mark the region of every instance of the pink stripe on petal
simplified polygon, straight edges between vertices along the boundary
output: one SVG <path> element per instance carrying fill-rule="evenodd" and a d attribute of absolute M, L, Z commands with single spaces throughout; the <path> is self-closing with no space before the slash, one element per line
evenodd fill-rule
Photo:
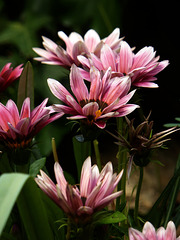
<path fill-rule="evenodd" d="M 131 228 L 129 228 L 129 240 L 147 240 L 143 234 L 139 231 L 135 229 Z"/>
<path fill-rule="evenodd" d="M 64 196 L 66 196 L 66 192 L 67 182 L 64 176 L 63 171 L 59 163 L 57 162 L 55 162 L 54 166 L 54 170 L 57 183 L 58 184 L 61 191 Z"/>
<path fill-rule="evenodd" d="M 20 115 L 20 119 L 27 118 L 31 117 L 30 116 L 30 99 L 28 96 L 24 101 L 22 106 Z"/>
<path fill-rule="evenodd" d="M 70 77 L 70 82 L 71 88 L 74 94 L 79 102 L 82 100 L 84 100 L 88 99 L 88 90 L 85 84 L 78 68 L 73 64 L 71 68 Z"/>
<path fill-rule="evenodd" d="M 72 97 L 71 95 L 61 83 L 56 80 L 52 79 L 48 78 L 50 79 L 47 79 L 47 82 L 50 89 L 53 94 L 59 99 L 65 103 L 67 103 L 67 99 L 66 101 L 67 96 L 71 96 Z"/>
<path fill-rule="evenodd" d="M 7 108 L 11 114 L 13 119 L 14 119 L 14 126 L 16 126 L 16 125 L 20 119 L 19 114 L 18 108 L 17 107 L 15 103 L 13 102 L 15 101 L 9 100 L 8 101 L 6 105 Z"/>
<path fill-rule="evenodd" d="M 176 229 L 174 223 L 171 221 L 169 222 L 168 223 L 165 234 L 165 240 L 176 240 Z"/>
<path fill-rule="evenodd" d="M 80 193 L 82 197 L 87 197 L 89 193 L 88 190 L 89 183 L 91 178 L 91 158 L 89 157 L 84 161 L 81 172 L 80 185 Z"/>
<path fill-rule="evenodd" d="M 131 49 L 128 43 L 124 41 L 122 41 L 120 47 L 119 59 L 118 68 L 118 72 L 125 73 L 127 74 L 130 70 L 132 66 L 133 60 L 133 54 Z"/>
<path fill-rule="evenodd" d="M 90 52 L 94 52 L 95 49 L 97 45 L 100 41 L 100 38 L 96 31 L 92 29 L 90 29 L 84 36 L 84 41 L 89 51 Z"/>
<path fill-rule="evenodd" d="M 115 55 L 111 48 L 106 44 L 105 43 L 101 50 L 101 61 L 103 65 L 104 69 L 108 69 L 110 66 L 113 72 L 114 70 L 115 72 L 116 68 Z"/>
<path fill-rule="evenodd" d="M 120 192 L 111 193 L 113 194 L 109 195 L 102 199 L 98 202 L 96 203 L 94 207 L 100 209 L 104 208 L 106 206 L 112 202 L 113 200 L 122 195 L 123 191 L 118 191 Z"/>
<path fill-rule="evenodd" d="M 142 233 L 144 234 L 145 238 L 149 240 L 149 239 L 153 240 L 157 240 L 157 238 L 156 231 L 154 227 L 150 222 L 146 222 L 144 225 Z"/>
<path fill-rule="evenodd" d="M 91 102 L 87 104 L 82 108 L 83 115 L 88 116 L 95 116 L 97 111 L 98 111 L 99 107 L 98 103 L 96 102 Z"/>

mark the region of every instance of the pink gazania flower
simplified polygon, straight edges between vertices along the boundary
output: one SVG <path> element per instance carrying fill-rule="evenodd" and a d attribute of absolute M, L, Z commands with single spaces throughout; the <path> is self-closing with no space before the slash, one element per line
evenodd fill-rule
<path fill-rule="evenodd" d="M 113 74 L 120 76 L 128 75 L 131 79 L 132 85 L 139 87 L 143 87 L 154 88 L 159 86 L 153 82 L 158 79 L 154 76 L 162 71 L 170 62 L 166 60 L 159 62 L 158 61 L 160 57 L 155 57 L 156 52 L 155 52 L 153 47 L 145 47 L 143 48 L 135 54 L 130 47 L 127 42 L 121 41 L 120 45 L 120 49 L 119 53 L 115 52 L 105 43 L 101 49 L 100 56 L 99 58 L 93 54 L 91 54 L 89 59 L 85 58 L 82 56 L 78 56 L 78 60 L 80 61 L 82 65 L 86 67 L 86 69 L 93 65 L 101 71 L 107 70 L 111 66 Z M 88 80 L 89 76 L 85 70 L 81 70 L 84 77 Z"/>
<path fill-rule="evenodd" d="M 63 113 L 55 114 L 51 116 L 50 114 L 54 112 L 50 107 L 46 107 L 48 99 L 46 99 L 38 106 L 34 110 L 30 111 L 30 99 L 26 98 L 23 103 L 20 114 L 15 103 L 9 99 L 5 107 L 1 102 L 0 105 L 0 143 L 12 149 L 20 148 L 24 148 L 28 146 L 35 135 L 44 127 L 51 122 L 55 120 L 63 115 Z"/>
<path fill-rule="evenodd" d="M 142 232 L 139 231 L 135 229 L 131 228 L 129 230 L 129 239 L 132 240 L 180 240 L 180 235 L 177 239 L 176 236 L 176 229 L 174 223 L 171 221 L 169 221 L 168 225 L 167 223 L 167 228 L 161 227 L 156 231 L 154 227 L 150 222 L 146 222 L 144 225 Z"/>
<path fill-rule="evenodd" d="M 131 85 L 130 80 L 128 76 L 124 77 L 116 77 L 111 79 L 111 70 L 109 69 L 106 71 L 103 77 L 101 77 L 100 73 L 96 68 L 91 68 L 90 73 L 90 89 L 89 91 L 83 79 L 77 66 L 73 65 L 71 69 L 70 76 L 70 86 L 75 98 L 70 94 L 62 84 L 57 81 L 53 79 L 48 79 L 48 84 L 53 94 L 63 102 L 67 105 L 57 104 L 53 105 L 55 111 L 60 112 L 62 111 L 66 114 L 74 115 L 67 118 L 69 119 L 78 120 L 85 120 L 85 123 L 89 125 L 95 124 L 98 127 L 102 129 L 106 127 L 106 120 L 112 117 L 121 117 L 126 115 L 130 113 L 138 107 L 137 105 L 133 104 L 127 104 L 133 95 L 135 91 L 128 93 Z"/>
<path fill-rule="evenodd" d="M 2 69 L 0 73 L 0 92 L 2 92 L 13 82 L 20 77 L 21 74 L 23 69 L 22 66 L 22 64 L 13 69 L 14 68 L 10 67 L 11 63 L 7 63 Z"/>
<path fill-rule="evenodd" d="M 41 169 L 39 174 L 35 180 L 36 182 L 43 191 L 67 214 L 73 218 L 74 220 L 79 218 L 82 216 L 85 222 L 85 217 L 91 216 L 93 213 L 102 209 L 122 194 L 122 191 L 114 192 L 114 190 L 119 182 L 123 174 L 123 170 L 117 175 L 115 172 L 113 175 L 113 170 L 112 163 L 108 162 L 104 167 L 100 173 L 97 165 L 91 166 L 91 159 L 89 156 L 84 162 L 82 168 L 79 189 L 76 185 L 72 186 L 66 180 L 64 176 L 63 171 L 59 163 L 55 161 L 54 168 L 55 176 L 57 183 L 56 185 Z"/>
<path fill-rule="evenodd" d="M 42 37 L 43 39 L 43 45 L 45 49 L 46 50 L 39 48 L 33 48 L 33 49 L 40 57 L 33 58 L 36 60 L 46 64 L 59 65 L 69 69 L 74 62 L 77 65 L 81 64 L 80 63 L 77 58 L 78 55 L 82 55 L 87 56 L 91 53 L 94 53 L 95 55 L 99 55 L 100 50 L 103 44 L 104 43 L 108 44 L 109 47 L 113 50 L 117 50 L 119 47 L 121 39 L 119 39 L 120 32 L 119 28 L 116 28 L 109 36 L 101 40 L 98 34 L 95 30 L 91 29 L 87 31 L 83 38 L 79 33 L 73 32 L 68 37 L 64 32 L 60 31 L 58 32 L 58 36 L 65 42 L 66 46 L 66 50 L 65 50 L 60 46 L 55 43 L 51 40 L 46 37 Z"/>

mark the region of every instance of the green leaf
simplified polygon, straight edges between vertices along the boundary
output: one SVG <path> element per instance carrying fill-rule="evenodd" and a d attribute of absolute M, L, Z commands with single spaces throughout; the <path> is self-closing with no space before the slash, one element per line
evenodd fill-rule
<path fill-rule="evenodd" d="M 102 211 L 98 213 L 94 216 L 93 223 L 94 224 L 109 224 L 116 223 L 126 220 L 126 216 L 120 212 L 118 211 L 114 212 L 110 212 Z"/>
<path fill-rule="evenodd" d="M 46 158 L 43 158 L 39 159 L 33 162 L 30 166 L 29 173 L 32 177 L 36 177 L 40 170 L 41 169 L 45 166 L 46 160 Z"/>
<path fill-rule="evenodd" d="M 180 118 L 176 117 L 178 118 L 175 118 L 175 120 L 180 122 Z"/>
<path fill-rule="evenodd" d="M 27 239 L 32 240 L 30 239 L 36 240 L 41 239 L 45 240 L 49 240 L 53 239 L 52 231 L 51 231 L 48 220 L 47 213 L 40 195 L 40 191 L 37 186 L 33 178 L 28 175 L 19 173 L 11 173 L 7 174 L 3 174 L 0 179 L 0 214 L 1 218 L 0 225 L 0 234 L 1 234 L 5 226 L 9 216 L 16 201 L 22 223 L 23 223 L 27 236 Z"/>
<path fill-rule="evenodd" d="M 86 141 L 82 142 L 78 140 L 77 141 L 77 137 L 81 138 L 82 135 L 78 135 L 78 136 L 73 137 L 73 144 L 74 154 L 76 162 L 77 169 L 78 175 L 78 179 L 80 179 L 81 170 L 83 163 L 89 155 L 90 157 L 91 155 L 91 141 Z"/>
<path fill-rule="evenodd" d="M 24 99 L 28 97 L 30 98 L 31 107 L 31 111 L 34 107 L 34 84 L 33 69 L 31 63 L 28 61 L 25 66 L 20 77 L 19 81 L 18 92 L 17 105 L 19 110 L 21 109 Z"/>
<path fill-rule="evenodd" d="M 176 200 L 177 194 L 179 190 L 180 184 L 180 157 L 179 157 L 177 162 L 175 172 L 173 177 L 172 177 L 167 185 L 155 203 L 149 212 L 146 217 L 146 220 L 150 221 L 155 227 L 158 227 L 163 224 L 162 220 L 164 221 L 164 225 L 170 220 Z M 166 210 L 167 208 L 167 212 Z"/>
<path fill-rule="evenodd" d="M 27 180 L 29 175 L 11 173 L 9 174 L 3 174 L 0 178 L 0 214 L 1 218 L 0 225 L 0 235 L 1 235 L 12 209 L 21 190 L 23 186 Z"/>

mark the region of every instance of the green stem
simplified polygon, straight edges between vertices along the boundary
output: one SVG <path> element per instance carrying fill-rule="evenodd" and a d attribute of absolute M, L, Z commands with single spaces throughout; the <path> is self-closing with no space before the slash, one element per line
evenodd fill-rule
<path fill-rule="evenodd" d="M 138 223 L 138 215 L 139 205 L 140 193 L 142 185 L 143 177 L 143 167 L 139 167 L 140 172 L 138 184 L 137 189 L 135 201 L 134 217 L 134 219 L 136 223 L 137 225 Z"/>
<path fill-rule="evenodd" d="M 118 191 L 123 190 L 123 193 L 120 198 L 117 198 L 116 205 L 116 210 L 118 210 L 120 206 L 120 203 L 125 203 L 126 201 L 126 178 L 127 160 L 127 153 L 123 147 L 121 146 L 119 146 L 118 151 L 118 156 L 117 154 L 118 160 L 118 174 L 123 168 L 124 170 L 124 172 L 120 182 L 119 181 L 118 187 Z M 117 118 L 117 128 L 119 133 L 124 134 L 124 123 L 123 118 Z M 120 200 L 121 199 L 121 202 Z"/>
<path fill-rule="evenodd" d="M 101 161 L 99 149 L 99 145 L 98 140 L 95 139 L 93 142 L 95 153 L 97 165 L 100 171 L 101 171 Z"/>

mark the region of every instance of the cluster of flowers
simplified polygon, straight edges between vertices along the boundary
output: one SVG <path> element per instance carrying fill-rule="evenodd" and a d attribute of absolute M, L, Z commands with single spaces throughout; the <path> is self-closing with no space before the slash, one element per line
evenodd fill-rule
<path fill-rule="evenodd" d="M 95 126 L 101 129 L 105 129 L 107 120 L 112 117 L 122 117 L 127 115 L 140 106 L 128 103 L 136 91 L 135 87 L 143 87 L 154 88 L 159 86 L 153 82 L 156 80 L 155 75 L 164 69 L 169 63 L 167 60 L 159 62 L 159 55 L 157 58 L 153 47 L 145 47 L 136 53 L 134 51 L 127 42 L 120 38 L 120 31 L 117 27 L 108 37 L 101 39 L 97 33 L 93 30 L 88 30 L 83 39 L 78 33 L 72 32 L 69 37 L 63 32 L 58 32 L 59 37 L 66 43 L 66 50 L 49 39 L 43 36 L 43 44 L 45 49 L 37 48 L 33 50 L 40 56 L 34 59 L 46 64 L 59 65 L 70 70 L 70 81 L 71 93 L 58 81 L 50 78 L 47 80 L 50 89 L 53 94 L 64 103 L 46 107 L 48 99 L 45 99 L 41 104 L 31 111 L 30 108 L 30 98 L 25 98 L 20 114 L 17 107 L 13 100 L 8 100 L 6 106 L 0 103 L 0 144 L 11 149 L 18 148 L 24 148 L 29 146 L 34 136 L 44 127 L 51 122 L 61 117 L 65 114 L 69 114 L 68 119 L 75 119 L 88 126 Z M 79 189 L 76 185 L 72 186 L 65 179 L 61 166 L 56 161 L 54 168 L 57 184 L 55 184 L 42 170 L 35 180 L 42 190 L 73 219 L 84 218 L 103 208 L 122 194 L 122 191 L 114 192 L 115 189 L 121 178 L 123 171 L 118 174 L 113 173 L 112 163 L 108 162 L 100 173 L 97 165 L 91 166 L 91 159 L 87 158 L 84 163 L 82 169 Z M 175 227 L 171 221 L 166 230 L 162 228 L 156 233 L 154 228 L 150 223 L 146 223 L 142 233 L 134 229 L 129 229 L 129 234 L 130 240 L 143 239 L 176 239 L 176 232 Z M 19 78 L 23 69 L 21 64 L 13 70 L 8 63 L 0 73 L 0 92 L 4 90 L 10 83 Z"/>

